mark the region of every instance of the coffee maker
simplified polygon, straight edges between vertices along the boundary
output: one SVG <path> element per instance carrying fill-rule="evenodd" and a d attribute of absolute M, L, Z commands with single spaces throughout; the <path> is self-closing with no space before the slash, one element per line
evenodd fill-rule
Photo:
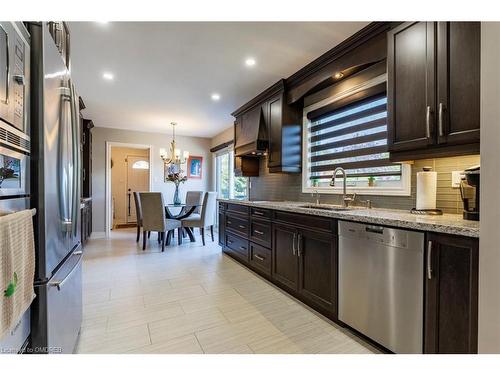
<path fill-rule="evenodd" d="M 480 166 L 476 166 L 469 168 L 464 171 L 464 177 L 462 177 L 460 185 L 460 191 L 464 206 L 463 217 L 466 220 L 472 220 L 479 221 L 480 203 Z"/>

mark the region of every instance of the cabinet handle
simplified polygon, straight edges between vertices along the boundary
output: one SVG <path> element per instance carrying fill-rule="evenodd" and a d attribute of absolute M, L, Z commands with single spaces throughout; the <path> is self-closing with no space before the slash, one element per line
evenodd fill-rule
<path fill-rule="evenodd" d="M 239 228 L 243 229 L 247 228 L 245 226 L 241 225 L 239 225 Z"/>
<path fill-rule="evenodd" d="M 296 236 L 297 236 L 295 232 L 293 235 L 292 249 L 292 253 L 295 257 L 296 253 Z"/>
<path fill-rule="evenodd" d="M 432 278 L 432 241 L 428 241 L 427 258 L 427 277 L 430 281 Z"/>
<path fill-rule="evenodd" d="M 262 261 L 266 260 L 265 259 L 265 258 L 257 254 L 254 254 L 254 257 L 259 260 Z"/>
<path fill-rule="evenodd" d="M 442 137 L 444 136 L 443 125 L 443 111 L 444 111 L 443 107 L 444 107 L 443 103 L 439 103 L 438 122 L 438 128 L 439 136 Z"/>
<path fill-rule="evenodd" d="M 254 234 L 255 233 L 259 235 L 264 235 L 264 232 L 258 230 L 254 230 Z"/>
<path fill-rule="evenodd" d="M 231 224 L 232 222 L 229 220 L 227 220 L 227 224 Z"/>
<path fill-rule="evenodd" d="M 430 134 L 430 123 L 431 111 L 431 107 L 429 106 L 427 106 L 426 111 L 426 138 L 430 139 L 431 135 Z"/>
<path fill-rule="evenodd" d="M 301 257 L 301 248 L 300 244 L 301 246 L 302 235 L 300 234 L 298 235 L 297 246 L 297 251 L 298 257 Z"/>
<path fill-rule="evenodd" d="M 240 246 L 240 250 L 246 250 L 246 247 L 242 246 Z"/>
<path fill-rule="evenodd" d="M 257 211 L 253 211 L 253 212 L 255 215 L 259 215 L 263 216 L 265 214 L 263 212 Z"/>

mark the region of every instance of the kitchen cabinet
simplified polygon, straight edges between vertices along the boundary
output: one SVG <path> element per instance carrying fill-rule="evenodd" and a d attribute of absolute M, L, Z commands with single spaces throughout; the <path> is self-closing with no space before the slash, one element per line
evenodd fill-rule
<path fill-rule="evenodd" d="M 427 238 L 424 331 L 424 353 L 477 353 L 477 321 L 478 299 L 478 254 L 479 240 L 475 239 L 442 234 L 428 233 Z"/>
<path fill-rule="evenodd" d="M 335 313 L 337 309 L 337 267 L 338 261 L 336 236 L 332 234 L 316 232 L 318 231 L 300 229 L 297 239 L 297 253 L 299 260 L 298 287 L 298 291 L 300 295 L 311 303 L 320 307 L 330 312 Z"/>
<path fill-rule="evenodd" d="M 224 228 L 225 216 L 224 212 L 219 209 L 218 216 L 218 244 L 221 246 L 223 246 L 224 242 L 224 233 L 225 229 Z"/>
<path fill-rule="evenodd" d="M 272 250 L 273 254 L 272 271 L 272 278 L 278 283 L 293 290 L 297 290 L 298 280 L 298 259 L 296 251 L 297 229 L 293 226 L 281 224 L 273 224 L 273 243 Z"/>
<path fill-rule="evenodd" d="M 438 156 L 452 156 L 479 153 L 479 122 L 480 22 L 405 22 L 388 32 L 387 72 L 388 76 L 387 92 L 388 102 L 388 145 L 392 160 L 397 161 Z"/>
<path fill-rule="evenodd" d="M 80 207 L 81 219 L 81 241 L 82 245 L 85 245 L 91 235 L 92 231 L 92 198 L 82 198 Z"/>
<path fill-rule="evenodd" d="M 265 107 L 266 113 L 266 121 L 269 137 L 268 164 L 269 172 L 301 173 L 302 149 L 302 121 L 299 111 L 295 108 L 286 104 L 285 94 L 284 89 L 282 92 L 268 100 Z"/>
<path fill-rule="evenodd" d="M 237 160 L 240 167 L 234 170 L 242 176 L 258 176 L 258 168 L 260 157 L 267 154 L 267 166 L 270 172 L 300 173 L 302 156 L 302 109 L 300 105 L 291 105 L 287 103 L 285 95 L 285 80 L 284 78 L 232 113 L 235 118 L 234 126 L 235 154 L 242 160 Z"/>
<path fill-rule="evenodd" d="M 450 145 L 475 142 L 479 142 L 480 138 L 480 43 L 481 26 L 479 22 L 437 22 L 437 111 L 438 133 L 438 143 Z"/>

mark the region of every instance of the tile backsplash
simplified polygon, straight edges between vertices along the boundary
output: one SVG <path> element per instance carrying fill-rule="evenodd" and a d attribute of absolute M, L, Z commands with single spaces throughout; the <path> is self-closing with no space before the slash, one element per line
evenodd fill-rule
<path fill-rule="evenodd" d="M 451 188 L 451 171 L 461 171 L 467 168 L 480 163 L 480 155 L 467 156 L 419 160 L 416 160 L 412 166 L 411 189 L 411 195 L 406 197 L 390 196 L 359 196 L 360 200 L 370 199 L 375 207 L 401 209 L 408 210 L 415 207 L 416 197 L 416 173 L 426 166 L 432 167 L 437 173 L 437 208 L 441 209 L 446 213 L 462 213 L 463 207 L 459 188 Z M 302 193 L 302 180 L 300 174 L 291 174 L 269 173 L 266 159 L 262 158 L 260 162 L 260 177 L 251 177 L 250 200 L 277 200 L 314 201 L 309 193 Z M 321 194 L 321 201 L 325 203 L 340 204 L 340 195 L 334 194 Z"/>

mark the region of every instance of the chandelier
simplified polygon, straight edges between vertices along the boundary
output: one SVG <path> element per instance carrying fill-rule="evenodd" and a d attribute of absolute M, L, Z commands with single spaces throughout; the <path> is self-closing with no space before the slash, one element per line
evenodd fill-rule
<path fill-rule="evenodd" d="M 174 164 L 178 166 L 182 164 L 186 163 L 189 157 L 189 151 L 182 151 L 176 147 L 175 134 L 175 126 L 178 124 L 175 122 L 171 122 L 172 128 L 172 139 L 168 155 L 165 148 L 160 148 L 160 155 L 162 159 L 165 164 Z"/>

